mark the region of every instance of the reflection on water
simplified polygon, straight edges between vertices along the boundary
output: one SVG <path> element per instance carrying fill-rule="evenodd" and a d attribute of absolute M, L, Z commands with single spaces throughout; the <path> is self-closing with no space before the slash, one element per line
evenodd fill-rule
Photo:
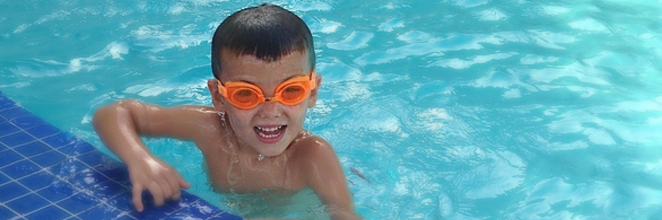
<path fill-rule="evenodd" d="M 423 1 L 306 1 L 284 0 L 275 2 L 293 10 L 309 24 L 314 36 L 318 58 L 317 71 L 324 77 L 318 104 L 307 118 L 313 133 L 323 136 L 334 146 L 344 168 L 358 211 L 368 219 L 456 219 L 515 218 L 556 219 L 583 218 L 647 218 L 661 215 L 662 191 L 662 86 L 662 28 L 659 0 L 561 2 L 466 0 Z M 210 105 L 205 79 L 211 78 L 209 63 L 210 36 L 225 15 L 254 2 L 193 0 L 165 2 L 104 1 L 95 4 L 67 1 L 36 5 L 8 3 L 0 11 L 0 48 L 0 89 L 38 115 L 101 146 L 90 125 L 90 117 L 96 108 L 122 98 L 134 98 L 166 106 L 186 104 Z M 221 196 L 210 192 L 199 162 L 202 158 L 193 145 L 172 140 L 146 140 L 155 154 L 174 165 L 194 185 L 191 191 L 221 205 Z M 78 172 L 81 180 L 98 178 L 91 173 Z M 67 165 L 58 170 L 63 178 L 68 178 Z M 234 205 L 250 204 L 238 201 Z"/>

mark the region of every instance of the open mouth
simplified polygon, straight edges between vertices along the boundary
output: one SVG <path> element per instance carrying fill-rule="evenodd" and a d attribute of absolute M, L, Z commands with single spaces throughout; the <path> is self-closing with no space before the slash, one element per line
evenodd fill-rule
<path fill-rule="evenodd" d="M 285 125 L 281 125 L 279 126 L 257 126 L 253 127 L 254 130 L 258 138 L 261 142 L 268 143 L 274 143 L 279 141 L 284 135 L 287 128 L 287 126 Z"/>

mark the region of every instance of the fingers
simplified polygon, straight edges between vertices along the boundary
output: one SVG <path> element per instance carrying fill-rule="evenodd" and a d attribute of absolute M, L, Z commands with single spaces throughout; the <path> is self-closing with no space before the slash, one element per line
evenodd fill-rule
<path fill-rule="evenodd" d="M 171 188 L 171 193 L 169 197 L 165 197 L 168 198 L 169 198 L 173 200 L 179 200 L 181 194 L 180 193 L 178 181 L 175 175 L 170 175 L 166 177 L 167 182 L 169 185 L 170 190 Z"/>
<path fill-rule="evenodd" d="M 147 186 L 147 188 L 153 197 L 155 206 L 160 206 L 164 204 L 164 190 L 160 184 L 155 181 L 151 181 Z"/>
<path fill-rule="evenodd" d="M 166 200 L 171 199 L 174 194 L 180 190 L 177 188 L 173 188 L 172 185 L 168 179 L 170 178 L 168 177 L 161 177 L 163 178 L 159 179 L 157 183 L 160 185 L 163 193 L 163 197 L 165 201 Z"/>
<path fill-rule="evenodd" d="M 155 172 L 150 175 L 139 175 L 137 174 L 132 176 L 133 187 L 132 192 L 132 200 L 137 211 L 141 213 L 144 209 L 144 204 L 142 201 L 142 194 L 145 189 L 152 195 L 155 207 L 164 205 L 166 200 L 179 200 L 181 196 L 180 188 L 187 188 L 191 185 L 185 181 L 179 174 L 178 172 L 171 168 L 169 169 L 165 168 L 162 172 Z"/>
<path fill-rule="evenodd" d="M 177 174 L 177 180 L 180 188 L 185 188 L 185 189 L 190 187 L 190 184 L 182 178 L 180 174 L 178 172 Z"/>
<path fill-rule="evenodd" d="M 138 212 L 142 212 L 144 208 L 142 202 L 142 193 L 143 189 L 141 185 L 136 184 L 133 186 L 132 195 L 133 203 L 135 207 Z"/>

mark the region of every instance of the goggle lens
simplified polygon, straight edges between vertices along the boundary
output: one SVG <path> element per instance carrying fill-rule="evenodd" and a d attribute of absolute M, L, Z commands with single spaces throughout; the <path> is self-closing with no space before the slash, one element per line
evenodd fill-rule
<path fill-rule="evenodd" d="M 306 90 L 303 86 L 298 84 L 293 84 L 295 85 L 289 85 L 282 89 L 282 90 L 278 96 L 282 99 L 280 100 L 283 104 L 290 105 L 296 105 L 306 97 Z"/>
<path fill-rule="evenodd" d="M 248 107 L 259 104 L 261 98 L 260 97 L 259 93 L 253 89 L 249 88 L 238 88 L 232 92 L 230 101 L 231 100 L 238 106 L 244 107 Z"/>
<path fill-rule="evenodd" d="M 256 107 L 266 101 L 276 101 L 282 104 L 290 106 L 296 105 L 302 102 L 306 97 L 309 91 L 315 87 L 315 81 L 316 77 L 313 74 L 310 78 L 306 76 L 296 77 L 284 82 L 277 87 L 275 97 L 265 98 L 263 93 L 260 88 L 254 85 L 242 82 L 229 82 L 226 88 L 219 82 L 219 93 L 227 98 L 230 103 L 236 107 L 242 109 L 251 109 Z"/>

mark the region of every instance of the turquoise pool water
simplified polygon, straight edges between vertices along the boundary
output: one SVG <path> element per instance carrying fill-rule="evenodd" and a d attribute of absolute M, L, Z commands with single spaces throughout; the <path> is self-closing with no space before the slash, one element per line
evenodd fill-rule
<path fill-rule="evenodd" d="M 658 0 L 624 1 L 527 1 L 523 0 L 359 1 L 273 1 L 301 15 L 312 29 L 318 56 L 317 70 L 324 78 L 320 103 L 309 116 L 307 126 L 334 146 L 345 169 L 358 211 L 368 219 L 662 219 L 662 22 L 662 3 Z M 216 25 L 233 11 L 260 1 L 173 0 L 147 3 L 124 0 L 71 1 L 0 1 L 0 90 L 42 118 L 101 147 L 89 121 L 95 109 L 122 98 L 133 98 L 162 105 L 210 105 L 205 82 L 211 75 L 209 60 L 210 39 Z M 202 157 L 191 144 L 172 140 L 146 140 L 156 155 L 171 163 L 195 186 L 189 191 L 210 200 L 217 200 L 218 196 L 209 192 L 200 163 Z"/>

